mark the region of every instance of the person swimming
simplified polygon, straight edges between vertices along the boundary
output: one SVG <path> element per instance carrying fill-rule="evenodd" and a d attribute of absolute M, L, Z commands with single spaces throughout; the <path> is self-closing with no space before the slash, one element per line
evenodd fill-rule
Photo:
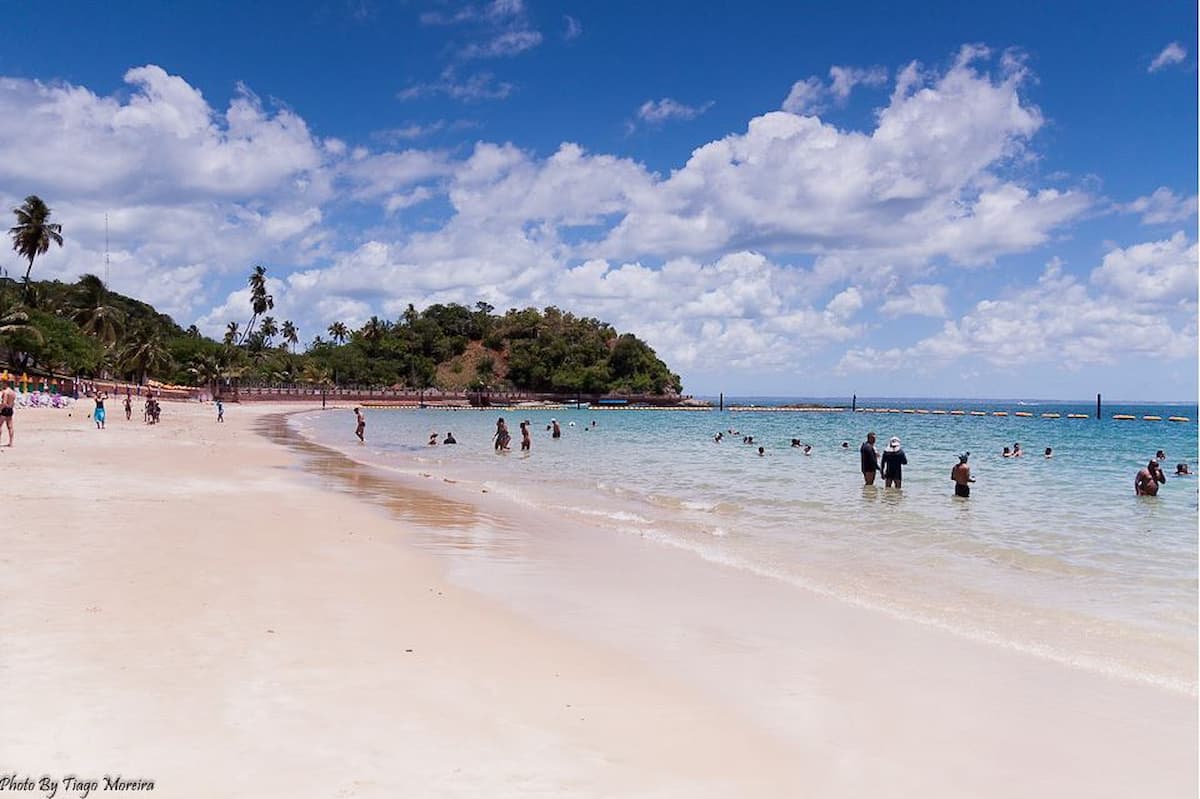
<path fill-rule="evenodd" d="M 812 454 L 812 446 L 806 443 L 803 447 L 803 454 L 807 456 Z"/>
<path fill-rule="evenodd" d="M 1007 446 L 1003 447 L 1002 458 L 1011 458 L 1012 456 L 1011 449 Z"/>
<path fill-rule="evenodd" d="M 442 443 L 445 444 L 456 444 L 458 443 L 451 432 L 448 431 Z"/>
<path fill-rule="evenodd" d="M 1176 469 L 1175 476 L 1188 476 L 1192 474 L 1187 463 L 1178 463 Z"/>
<path fill-rule="evenodd" d="M 1048 459 L 1053 457 L 1053 451 L 1051 447 L 1046 447 L 1044 453 L 1044 457 Z"/>
<path fill-rule="evenodd" d="M 765 450 L 763 446 L 759 446 L 757 452 L 757 454 L 761 457 L 765 455 Z"/>
<path fill-rule="evenodd" d="M 436 446 L 438 443 L 438 432 L 431 432 L 427 446 Z"/>
<path fill-rule="evenodd" d="M 1020 443 L 1014 443 L 1012 450 L 1012 457 L 1021 457 L 1023 453 L 1022 452 Z"/>
<path fill-rule="evenodd" d="M 802 444 L 800 440 L 796 438 L 791 438 L 791 447 L 798 448 L 802 446 Z"/>

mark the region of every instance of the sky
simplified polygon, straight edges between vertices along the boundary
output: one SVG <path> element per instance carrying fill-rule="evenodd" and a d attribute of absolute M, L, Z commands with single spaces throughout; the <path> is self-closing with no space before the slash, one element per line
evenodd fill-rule
<path fill-rule="evenodd" d="M 1195 2 L 793 3 L 763 2 L 543 2 L 539 0 L 245 2 L 62 4 L 50 28 L 39 4 L 7 3 L 0 35 L 0 208 L 39 194 L 62 225 L 65 244 L 36 261 L 35 279 L 105 275 L 106 221 L 109 284 L 219 338 L 227 323 L 250 318 L 246 277 L 255 263 L 268 267 L 277 320 L 292 319 L 307 342 L 337 320 L 356 327 L 373 315 L 396 319 L 409 304 L 487 301 L 498 309 L 551 306 L 605 320 L 650 342 L 695 395 L 918 396 L 1196 400 L 1197 394 L 1197 10 Z M 0 266 L 19 276 L 26 265 L 11 251 Z"/>

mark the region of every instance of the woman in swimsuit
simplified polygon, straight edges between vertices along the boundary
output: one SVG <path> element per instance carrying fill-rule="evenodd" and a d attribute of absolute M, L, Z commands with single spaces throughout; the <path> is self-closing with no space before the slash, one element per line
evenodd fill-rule
<path fill-rule="evenodd" d="M 355 434 L 360 441 L 360 443 L 365 443 L 364 433 L 365 429 L 365 418 L 359 407 L 354 408 L 354 413 L 356 417 L 356 425 Z"/>
<path fill-rule="evenodd" d="M 509 443 L 511 438 L 506 424 L 502 416 L 497 421 L 496 432 L 494 436 L 494 447 L 497 452 L 508 450 Z"/>
<path fill-rule="evenodd" d="M 106 396 L 103 392 L 99 392 L 94 396 L 95 408 L 93 415 L 97 429 L 104 429 L 106 413 L 104 404 Z"/>

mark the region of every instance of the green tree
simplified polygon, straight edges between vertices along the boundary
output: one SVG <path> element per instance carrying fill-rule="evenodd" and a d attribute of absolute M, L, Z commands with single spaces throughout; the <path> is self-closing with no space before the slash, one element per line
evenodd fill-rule
<path fill-rule="evenodd" d="M 279 333 L 279 328 L 274 318 L 269 316 L 263 318 L 260 326 L 259 331 L 263 339 L 264 346 L 269 347 L 274 336 Z"/>
<path fill-rule="evenodd" d="M 77 283 L 71 317 L 86 334 L 96 337 L 104 347 L 115 345 L 123 330 L 124 324 L 123 311 L 108 302 L 108 290 L 99 277 L 93 274 L 84 274 Z"/>
<path fill-rule="evenodd" d="M 295 347 L 299 342 L 299 337 L 297 328 L 291 320 L 285 320 L 281 327 L 281 334 L 285 342 L 290 345 L 294 354 Z"/>
<path fill-rule="evenodd" d="M 346 325 L 342 322 L 338 321 L 330 325 L 327 332 L 336 343 L 341 344 L 345 342 L 350 336 L 350 332 Z"/>
<path fill-rule="evenodd" d="M 10 229 L 9 233 L 13 240 L 13 249 L 29 263 L 24 279 L 25 285 L 29 284 L 30 274 L 36 257 L 46 253 L 52 243 L 62 246 L 61 224 L 49 222 L 51 210 L 37 195 L 29 195 L 20 207 L 13 209 L 18 224 Z"/>
<path fill-rule="evenodd" d="M 255 265 L 248 279 L 248 284 L 251 290 L 251 305 L 253 314 L 244 331 L 243 337 L 249 336 L 254 330 L 254 326 L 259 316 L 274 308 L 273 296 L 267 292 L 266 268 L 261 265 Z"/>
<path fill-rule="evenodd" d="M 143 383 L 148 375 L 169 367 L 170 357 L 160 332 L 149 326 L 143 326 L 133 330 L 125 342 L 120 354 L 120 364 L 122 369 L 136 377 L 137 382 Z"/>

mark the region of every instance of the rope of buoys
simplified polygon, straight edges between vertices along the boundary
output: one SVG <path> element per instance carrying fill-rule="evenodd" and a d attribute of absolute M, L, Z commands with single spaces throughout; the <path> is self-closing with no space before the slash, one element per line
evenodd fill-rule
<path fill-rule="evenodd" d="M 1187 422 L 1191 420 L 1188 417 L 1178 416 L 1172 416 L 1168 418 L 1168 421 L 1173 422 Z"/>
<path fill-rule="evenodd" d="M 1029 412 L 1015 412 L 1013 416 L 1019 417 L 1026 418 L 1030 418 L 1034 415 Z"/>
<path fill-rule="evenodd" d="M 1133 415 L 1121 414 L 1117 414 L 1112 417 L 1115 420 L 1133 420 L 1137 418 Z"/>
<path fill-rule="evenodd" d="M 997 417 L 1007 417 L 1009 413 L 1001 411 L 997 411 L 999 412 L 994 412 L 993 411 L 992 416 Z"/>
<path fill-rule="evenodd" d="M 987 414 L 986 412 L 980 411 L 971 411 L 970 414 L 972 416 L 986 416 Z"/>
<path fill-rule="evenodd" d="M 1069 419 L 1086 419 L 1090 418 L 1088 414 L 1083 414 L 1076 413 L 1072 414 L 1068 414 L 1067 417 Z"/>
<path fill-rule="evenodd" d="M 1141 418 L 1146 421 L 1162 421 L 1162 417 L 1155 415 L 1145 415 Z"/>
<path fill-rule="evenodd" d="M 952 410 L 954 411 L 950 411 L 950 415 L 962 416 L 965 415 L 965 412 L 961 410 Z"/>
<path fill-rule="evenodd" d="M 1051 419 L 1055 419 L 1060 418 L 1060 413 L 1042 413 L 1040 418 Z"/>

